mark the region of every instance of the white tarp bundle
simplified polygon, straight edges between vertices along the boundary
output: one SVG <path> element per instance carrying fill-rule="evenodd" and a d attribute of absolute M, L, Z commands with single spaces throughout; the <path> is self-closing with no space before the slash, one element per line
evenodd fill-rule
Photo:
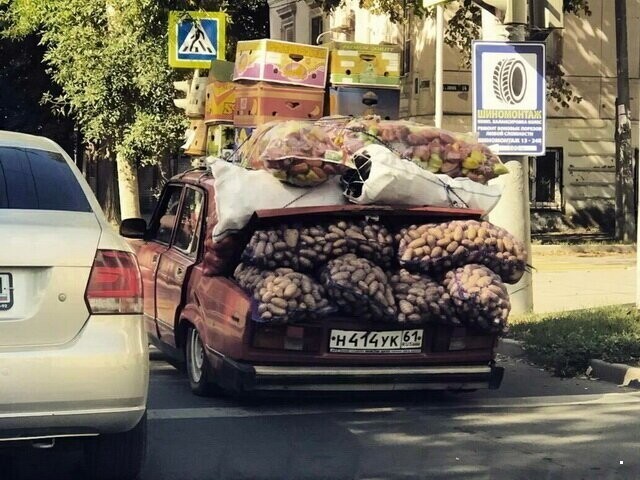
<path fill-rule="evenodd" d="M 218 221 L 213 231 L 213 237 L 216 242 L 245 227 L 256 210 L 267 209 L 336 205 L 346 204 L 346 200 L 340 187 L 338 177 L 334 178 L 314 188 L 303 188 L 286 185 L 265 170 L 248 170 L 223 160 L 215 160 L 207 159 L 215 180 L 216 206 Z"/>
<path fill-rule="evenodd" d="M 403 159 L 383 145 L 371 145 L 361 149 L 353 157 L 369 157 L 369 172 L 367 178 L 362 179 L 361 192 L 357 197 L 346 193 L 349 200 L 357 204 L 379 204 L 453 207 L 477 209 L 487 213 L 495 207 L 502 195 L 502 187 L 495 185 L 483 185 L 464 177 L 452 178 L 443 174 L 434 174 L 409 161 Z"/>

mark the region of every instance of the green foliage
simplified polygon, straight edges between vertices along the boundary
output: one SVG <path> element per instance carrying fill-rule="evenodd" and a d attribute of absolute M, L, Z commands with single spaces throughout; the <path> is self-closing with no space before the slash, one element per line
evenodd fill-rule
<path fill-rule="evenodd" d="M 176 94 L 172 83 L 189 72 L 172 70 L 167 61 L 167 23 L 169 10 L 226 10 L 231 22 L 229 37 L 232 44 L 240 38 L 253 38 L 266 35 L 268 6 L 266 0 L 182 0 L 0 0 L 0 30 L 5 37 L 18 39 L 37 32 L 46 50 L 44 61 L 53 80 L 61 88 L 61 93 L 50 92 L 43 97 L 59 114 L 72 116 L 80 127 L 84 138 L 112 157 L 118 153 L 131 162 L 153 163 L 178 148 L 185 128 L 184 114 L 172 104 Z"/>
<path fill-rule="evenodd" d="M 533 315 L 518 320 L 511 327 L 511 334 L 524 342 L 528 358 L 560 376 L 572 376 L 584 373 L 588 367 L 590 359 L 599 359 L 610 362 L 635 363 L 640 359 L 640 313 L 634 308 L 619 306 L 576 311 L 557 314 Z"/>
<path fill-rule="evenodd" d="M 61 92 L 53 85 L 41 61 L 46 50 L 38 44 L 38 36 L 30 35 L 20 40 L 0 39 L 0 115 L 0 130 L 16 131 L 38 135 L 42 135 L 52 139 L 61 145 L 71 155 L 74 148 L 74 126 L 71 119 L 54 115 L 49 106 L 41 104 L 41 95 L 52 88 L 55 96 Z"/>

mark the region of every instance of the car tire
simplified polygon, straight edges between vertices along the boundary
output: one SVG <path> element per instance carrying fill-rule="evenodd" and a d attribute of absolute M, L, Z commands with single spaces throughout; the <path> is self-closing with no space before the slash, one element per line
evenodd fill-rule
<path fill-rule="evenodd" d="M 186 371 L 190 386 L 193 393 L 199 396 L 210 396 L 218 392 L 214 382 L 213 370 L 209 362 L 198 330 L 192 326 L 187 327 L 187 336 L 185 344 Z"/>
<path fill-rule="evenodd" d="M 147 437 L 147 417 L 146 412 L 138 423 L 131 431 L 114 434 L 106 434 L 91 438 L 85 446 L 84 457 L 84 467 L 86 478 L 98 480 L 134 480 L 138 478 L 143 465 L 146 453 Z"/>

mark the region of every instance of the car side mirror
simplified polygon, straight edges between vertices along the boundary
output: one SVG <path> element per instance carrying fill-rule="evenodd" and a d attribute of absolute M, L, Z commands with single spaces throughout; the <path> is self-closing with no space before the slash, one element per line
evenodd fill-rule
<path fill-rule="evenodd" d="M 119 231 L 120 235 L 127 238 L 138 239 L 143 239 L 147 230 L 147 225 L 145 220 L 140 218 L 129 218 L 122 221 L 120 225 Z"/>

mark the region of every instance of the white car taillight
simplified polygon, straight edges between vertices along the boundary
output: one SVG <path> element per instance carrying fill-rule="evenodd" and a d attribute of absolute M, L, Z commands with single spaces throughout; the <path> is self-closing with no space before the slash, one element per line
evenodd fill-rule
<path fill-rule="evenodd" d="M 93 265 L 85 296 L 88 307 L 92 314 L 133 314 L 142 313 L 143 304 L 141 276 L 135 256 L 128 252 L 113 250 L 98 250 Z"/>

